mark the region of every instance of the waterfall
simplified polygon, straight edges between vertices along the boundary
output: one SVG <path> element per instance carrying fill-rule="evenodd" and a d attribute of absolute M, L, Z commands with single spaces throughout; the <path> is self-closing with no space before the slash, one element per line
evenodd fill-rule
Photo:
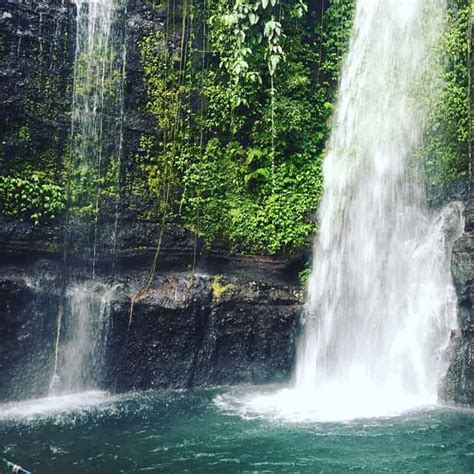
<path fill-rule="evenodd" d="M 421 143 L 429 105 L 426 95 L 434 97 L 440 86 L 431 73 L 436 70 L 435 46 L 443 29 L 444 0 L 358 0 L 350 48 L 343 67 L 336 113 L 324 163 L 325 189 L 319 212 L 319 233 L 314 246 L 314 262 L 309 284 L 302 341 L 299 348 L 296 372 L 297 389 L 320 391 L 326 398 L 353 403 L 356 410 L 362 406 L 384 412 L 392 404 L 436 403 L 439 376 L 443 368 L 443 352 L 449 340 L 450 331 L 456 326 L 456 300 L 450 273 L 450 253 L 453 240 L 462 232 L 462 210 L 459 204 L 451 204 L 436 217 L 428 211 L 424 193 L 423 168 L 415 153 Z"/>
<path fill-rule="evenodd" d="M 110 302 L 115 285 L 105 285 L 96 281 L 99 256 L 102 269 L 109 277 L 113 272 L 113 262 L 117 230 L 121 156 L 122 152 L 123 96 L 125 72 L 125 3 L 121 0 L 76 0 L 76 38 L 71 129 L 71 150 L 67 161 L 68 179 L 68 214 L 65 239 L 65 263 L 66 281 L 62 305 L 58 318 L 56 340 L 55 368 L 50 388 L 51 393 L 69 393 L 97 387 L 100 381 L 110 319 Z M 79 281 L 71 276 L 79 267 Z"/>
<path fill-rule="evenodd" d="M 101 379 L 111 313 L 110 308 L 115 288 L 95 282 L 85 282 L 87 283 L 71 284 L 67 290 L 64 312 L 69 316 L 64 325 L 65 338 L 63 342 L 60 365 L 62 367 L 61 378 L 54 383 L 60 384 L 58 388 L 63 392 L 77 392 L 95 386 Z"/>
<path fill-rule="evenodd" d="M 68 166 L 69 205 L 68 210 L 67 250 L 83 262 L 85 272 L 94 279 L 99 248 L 104 252 L 116 241 L 116 226 L 106 225 L 113 215 L 116 219 L 118 206 L 120 163 L 122 151 L 123 99 L 125 56 L 124 18 L 125 6 L 123 0 L 76 0 L 76 37 L 71 134 L 71 148 Z"/>
<path fill-rule="evenodd" d="M 358 0 L 349 50 L 343 66 L 336 110 L 324 162 L 324 193 L 319 211 L 319 230 L 314 246 L 314 256 L 296 365 L 294 386 L 274 393 L 252 394 L 242 397 L 222 396 L 215 400 L 218 406 L 239 411 L 246 416 L 264 415 L 296 421 L 314 420 L 327 421 L 396 414 L 415 407 L 437 403 L 438 382 L 445 371 L 444 355 L 452 329 L 456 328 L 456 298 L 450 271 L 450 255 L 453 242 L 463 231 L 462 206 L 454 202 L 438 213 L 428 210 L 424 188 L 423 164 L 419 152 L 430 105 L 440 90 L 440 60 L 436 52 L 444 26 L 445 0 Z"/>

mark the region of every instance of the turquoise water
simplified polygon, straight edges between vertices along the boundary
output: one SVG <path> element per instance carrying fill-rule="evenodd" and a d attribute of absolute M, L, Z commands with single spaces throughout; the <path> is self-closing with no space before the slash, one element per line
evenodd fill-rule
<path fill-rule="evenodd" d="M 216 404 L 216 397 L 235 389 L 220 388 L 210 390 L 156 392 L 119 396 L 110 396 L 94 393 L 83 398 L 59 399 L 15 405 L 0 405 L 0 446 L 3 456 L 21 464 L 35 473 L 121 473 L 144 472 L 312 472 L 336 473 L 359 472 L 378 473 L 385 472 L 474 473 L 474 412 L 469 410 L 432 408 L 388 418 L 381 418 L 332 423 L 293 423 L 256 417 L 243 417 L 236 413 L 222 411 Z"/>

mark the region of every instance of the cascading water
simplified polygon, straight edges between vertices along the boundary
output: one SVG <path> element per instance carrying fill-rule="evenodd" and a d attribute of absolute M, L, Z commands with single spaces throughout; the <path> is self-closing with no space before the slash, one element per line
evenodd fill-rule
<path fill-rule="evenodd" d="M 391 414 L 417 406 L 436 403 L 439 378 L 443 371 L 443 353 L 449 341 L 450 331 L 456 327 L 456 300 L 450 273 L 450 253 L 453 241 L 463 230 L 461 205 L 451 204 L 436 217 L 427 210 L 421 163 L 417 163 L 416 152 L 422 141 L 425 120 L 429 109 L 429 99 L 435 96 L 440 86 L 433 76 L 437 62 L 435 46 L 443 29 L 445 0 L 358 0 L 349 52 L 343 67 L 338 103 L 324 165 L 325 189 L 319 212 L 320 227 L 314 250 L 314 263 L 309 285 L 302 338 L 298 352 L 294 389 L 282 391 L 275 395 L 250 396 L 240 403 L 243 410 L 299 419 L 343 419 Z"/>
<path fill-rule="evenodd" d="M 360 0 L 357 5 L 353 37 L 341 82 L 338 108 L 324 166 L 325 192 L 320 210 L 320 232 L 314 249 L 315 261 L 309 287 L 305 331 L 298 357 L 296 385 L 301 388 L 335 387 L 361 399 L 387 397 L 401 399 L 414 397 L 421 402 L 435 402 L 442 352 L 448 341 L 450 331 L 456 324 L 456 303 L 451 281 L 448 257 L 452 240 L 460 232 L 460 209 L 455 204 L 443 212 L 457 215 L 453 220 L 441 217 L 433 223 L 426 209 L 421 168 L 412 158 L 422 139 L 427 101 L 417 95 L 416 85 L 429 78 L 429 72 L 433 65 L 433 51 L 442 30 L 444 1 L 373 1 Z"/>
<path fill-rule="evenodd" d="M 61 390 L 67 392 L 77 392 L 95 385 L 100 378 L 105 356 L 105 351 L 110 320 L 110 307 L 114 289 L 104 285 L 89 282 L 80 284 L 72 285 L 67 289 L 65 314 L 71 315 L 64 325 L 65 333 L 69 340 L 64 340 L 61 355 L 62 377 L 61 384 Z"/>
<path fill-rule="evenodd" d="M 116 225 L 111 233 L 104 226 L 110 219 L 110 215 L 116 215 L 119 195 L 119 179 L 122 144 L 124 70 L 125 64 L 124 2 L 120 0 L 76 0 L 76 38 L 71 136 L 71 154 L 68 165 L 69 181 L 68 228 L 66 238 L 66 250 L 80 256 L 79 260 L 84 261 L 84 270 L 91 278 L 95 276 L 98 247 L 110 247 L 115 241 Z"/>
<path fill-rule="evenodd" d="M 68 166 L 68 187 L 69 191 L 68 216 L 65 244 L 65 267 L 82 268 L 80 278 L 96 278 L 98 253 L 102 256 L 101 266 L 110 274 L 113 270 L 113 258 L 117 227 L 120 163 L 122 144 L 123 98 L 125 55 L 124 13 L 126 4 L 121 0 L 76 0 L 76 47 L 75 54 L 71 138 L 72 143 Z M 50 393 L 69 393 L 96 387 L 100 376 L 110 318 L 110 301 L 114 288 L 94 281 L 78 283 L 69 276 L 65 287 L 62 308 L 58 317 L 55 368 L 50 388 Z M 115 216 L 111 223 L 110 215 Z"/>

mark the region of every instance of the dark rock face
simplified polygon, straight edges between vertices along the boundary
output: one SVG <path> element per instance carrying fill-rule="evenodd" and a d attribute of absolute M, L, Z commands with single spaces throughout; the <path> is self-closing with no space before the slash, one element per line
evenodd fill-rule
<path fill-rule="evenodd" d="M 145 109 L 148 101 L 144 78 L 144 73 L 139 46 L 142 39 L 156 31 L 163 31 L 165 27 L 167 14 L 166 9 L 153 6 L 153 2 L 138 0 L 127 0 L 126 48 L 126 60 L 124 103 L 124 131 L 122 169 L 122 180 L 132 179 L 137 170 L 137 157 L 143 156 L 143 151 L 140 145 L 140 139 L 143 134 L 152 135 L 159 133 L 155 118 Z M 136 207 L 140 208 L 144 203 L 130 203 L 126 197 L 123 200 L 125 207 L 133 209 L 132 213 L 137 211 Z"/>
<path fill-rule="evenodd" d="M 25 159 L 35 168 L 60 170 L 69 131 L 69 116 L 74 43 L 74 24 L 73 5 L 67 0 L 4 0 L 0 7 L 0 173 L 5 174 L 14 173 L 25 166 Z"/>
<path fill-rule="evenodd" d="M 461 330 L 453 331 L 451 338 L 449 351 L 450 363 L 442 389 L 442 398 L 449 403 L 468 406 L 474 406 L 474 330 L 471 328 Z"/>
<path fill-rule="evenodd" d="M 458 298 L 458 308 L 459 330 L 453 331 L 449 351 L 450 361 L 443 389 L 443 396 L 446 401 L 465 405 L 474 406 L 474 203 L 471 199 L 466 204 L 464 212 L 465 222 L 465 232 L 454 244 L 452 258 L 452 264 L 453 278 Z"/>
<path fill-rule="evenodd" d="M 168 226 L 163 235 L 156 273 L 146 294 L 137 299 L 130 314 L 132 298 L 145 283 L 156 248 L 159 226 L 141 223 L 121 228 L 118 236 L 116 273 L 113 282 L 117 287 L 110 311 L 111 325 L 107 346 L 101 387 L 111 390 L 162 388 L 185 388 L 220 384 L 279 382 L 289 379 L 292 371 L 303 296 L 293 269 L 285 260 L 255 257 L 240 257 L 213 252 L 205 252 L 192 234 L 175 225 Z M 63 229 L 54 227 L 38 227 L 6 218 L 0 226 L 0 399 L 14 399 L 45 395 L 54 370 L 56 322 L 61 301 L 62 278 L 65 274 L 58 239 Z M 80 271 L 69 269 L 68 276 L 74 282 L 82 279 Z M 105 282 L 110 281 L 110 275 L 104 274 L 97 278 Z"/>
<path fill-rule="evenodd" d="M 29 223 L 0 215 L 0 248 L 1 262 L 4 264 L 11 262 L 18 263 L 25 261 L 34 261 L 41 257 L 46 256 L 53 258 L 59 258 L 61 254 L 61 239 L 63 235 L 63 229 L 59 226 L 33 226 Z"/>
<path fill-rule="evenodd" d="M 457 291 L 459 302 L 459 321 L 462 328 L 469 328 L 474 329 L 474 201 L 469 201 L 464 209 L 465 227 L 464 235 L 455 242 L 453 249 L 452 267 L 454 282 Z"/>
<path fill-rule="evenodd" d="M 122 391 L 133 389 L 166 388 L 185 388 L 221 384 L 277 382 L 288 380 L 294 363 L 295 345 L 303 295 L 295 288 L 261 282 L 253 282 L 199 274 L 165 272 L 156 276 L 147 295 L 135 303 L 130 314 L 131 298 L 143 279 L 143 274 L 130 273 L 121 275 L 116 282 L 120 288 L 111 304 L 111 328 L 108 338 L 105 367 L 101 388 Z M 0 362 L 0 399 L 14 399 L 43 395 L 47 393 L 54 366 L 56 323 L 60 299 L 60 278 L 46 274 L 33 280 L 27 275 L 34 272 L 33 268 L 25 267 L 20 271 L 5 267 L 0 282 Z"/>
<path fill-rule="evenodd" d="M 58 296 L 48 292 L 43 292 L 30 278 L 20 274 L 12 269 L 3 268 L 7 273 L 0 276 L 0 400 L 39 396 L 45 393 L 44 386 L 47 389 L 53 368 L 54 360 L 52 356 L 54 352 L 55 316 L 58 306 Z"/>
<path fill-rule="evenodd" d="M 135 304 L 129 328 L 129 320 L 122 315 L 129 314 L 130 305 L 128 301 L 117 306 L 113 317 L 113 331 L 108 372 L 118 390 L 158 388 L 186 388 L 219 384 L 256 383 L 283 381 L 289 378 L 293 366 L 295 343 L 301 305 L 301 295 L 294 289 L 283 286 L 277 287 L 263 283 L 237 281 L 222 283 L 222 295 L 215 288 L 216 282 L 206 276 L 168 275 L 159 278 L 146 298 Z"/>
<path fill-rule="evenodd" d="M 156 125 L 152 116 L 146 112 L 147 94 L 143 77 L 143 67 L 141 63 L 139 44 L 142 39 L 156 31 L 164 31 L 167 15 L 165 9 L 150 6 L 152 2 L 133 0 L 128 0 L 127 7 L 127 23 L 126 27 L 127 35 L 126 89 L 125 94 L 125 128 L 130 138 L 143 132 L 151 134 L 155 132 Z M 131 144 L 126 144 L 127 148 L 136 152 L 138 148 L 137 143 Z"/>

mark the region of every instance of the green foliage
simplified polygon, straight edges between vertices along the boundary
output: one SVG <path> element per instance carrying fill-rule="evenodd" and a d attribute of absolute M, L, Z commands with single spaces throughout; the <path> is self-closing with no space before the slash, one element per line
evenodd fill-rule
<path fill-rule="evenodd" d="M 147 104 L 147 109 L 156 117 L 158 126 L 164 130 L 169 130 L 173 127 L 178 111 L 181 95 L 186 92 L 188 86 L 178 83 L 180 72 L 181 58 L 177 51 L 175 51 L 168 47 L 164 33 L 160 32 L 156 32 L 151 35 L 144 38 L 140 44 L 145 79 L 149 97 Z"/>
<path fill-rule="evenodd" d="M 305 287 L 306 286 L 308 285 L 311 274 L 311 269 L 309 265 L 302 268 L 304 269 L 300 271 L 298 275 L 301 286 Z"/>
<path fill-rule="evenodd" d="M 472 40 L 469 34 L 469 22 L 472 21 L 471 0 L 449 0 L 448 7 L 447 27 L 444 33 L 440 47 L 444 56 L 443 75 L 442 80 L 443 91 L 433 108 L 429 123 L 429 128 L 426 139 L 426 144 L 420 152 L 426 157 L 426 167 L 430 183 L 439 185 L 449 180 L 469 175 L 469 162 L 470 158 L 469 144 L 472 139 L 472 100 L 469 89 L 469 77 L 472 72 L 472 60 L 469 56 L 469 45 Z"/>
<path fill-rule="evenodd" d="M 222 275 L 215 275 L 215 276 L 212 281 L 211 286 L 212 294 L 214 299 L 219 300 L 223 294 L 225 292 L 234 288 L 235 288 L 235 285 L 230 283 L 224 285 L 222 282 Z"/>
<path fill-rule="evenodd" d="M 15 101 L 12 118 L 4 123 L 0 132 L 0 212 L 32 220 L 36 223 L 57 218 L 61 207 L 58 200 L 63 201 L 55 193 L 61 189 L 64 153 L 69 135 L 67 128 L 63 126 L 67 119 L 70 106 L 70 64 L 64 57 L 71 45 L 67 30 L 57 29 L 57 41 L 47 47 L 39 37 L 39 48 L 31 48 L 27 45 L 4 41 L 5 35 L 0 33 L 0 60 L 15 57 L 21 58 L 23 62 L 34 66 L 19 86 L 21 92 Z"/>
<path fill-rule="evenodd" d="M 191 8 L 184 2 L 183 9 L 189 16 L 177 22 L 187 26 L 181 33 L 187 41 L 178 48 L 168 32 L 151 34 L 141 42 L 141 51 L 149 99 L 148 110 L 154 115 L 161 130 L 155 136 L 142 136 L 143 155 L 138 162 L 149 190 L 158 200 L 157 213 L 165 212 L 202 236 L 209 245 L 218 240 L 238 252 L 272 254 L 295 251 L 304 244 L 316 226 L 312 217 L 322 192 L 321 163 L 341 60 L 347 45 L 353 10 L 353 1 L 334 1 L 321 19 L 319 11 L 310 11 L 302 0 L 283 2 L 279 0 L 219 0 L 213 4 L 211 13 L 200 3 Z"/>
<path fill-rule="evenodd" d="M 0 212 L 9 216 L 25 219 L 30 219 L 35 225 L 55 219 L 60 212 L 65 209 L 65 201 L 62 189 L 61 187 L 48 181 L 43 173 L 39 171 L 33 171 L 27 175 L 21 176 L 0 176 Z"/>
<path fill-rule="evenodd" d="M 20 141 L 25 142 L 31 141 L 30 140 L 30 134 L 28 126 L 22 126 L 19 130 L 18 136 L 19 136 Z"/>
<path fill-rule="evenodd" d="M 33 74 L 31 90 L 24 102 L 25 111 L 32 116 L 53 121 L 57 121 L 61 112 L 64 107 L 64 93 L 62 89 L 61 78 L 47 75 L 39 71 Z"/>

